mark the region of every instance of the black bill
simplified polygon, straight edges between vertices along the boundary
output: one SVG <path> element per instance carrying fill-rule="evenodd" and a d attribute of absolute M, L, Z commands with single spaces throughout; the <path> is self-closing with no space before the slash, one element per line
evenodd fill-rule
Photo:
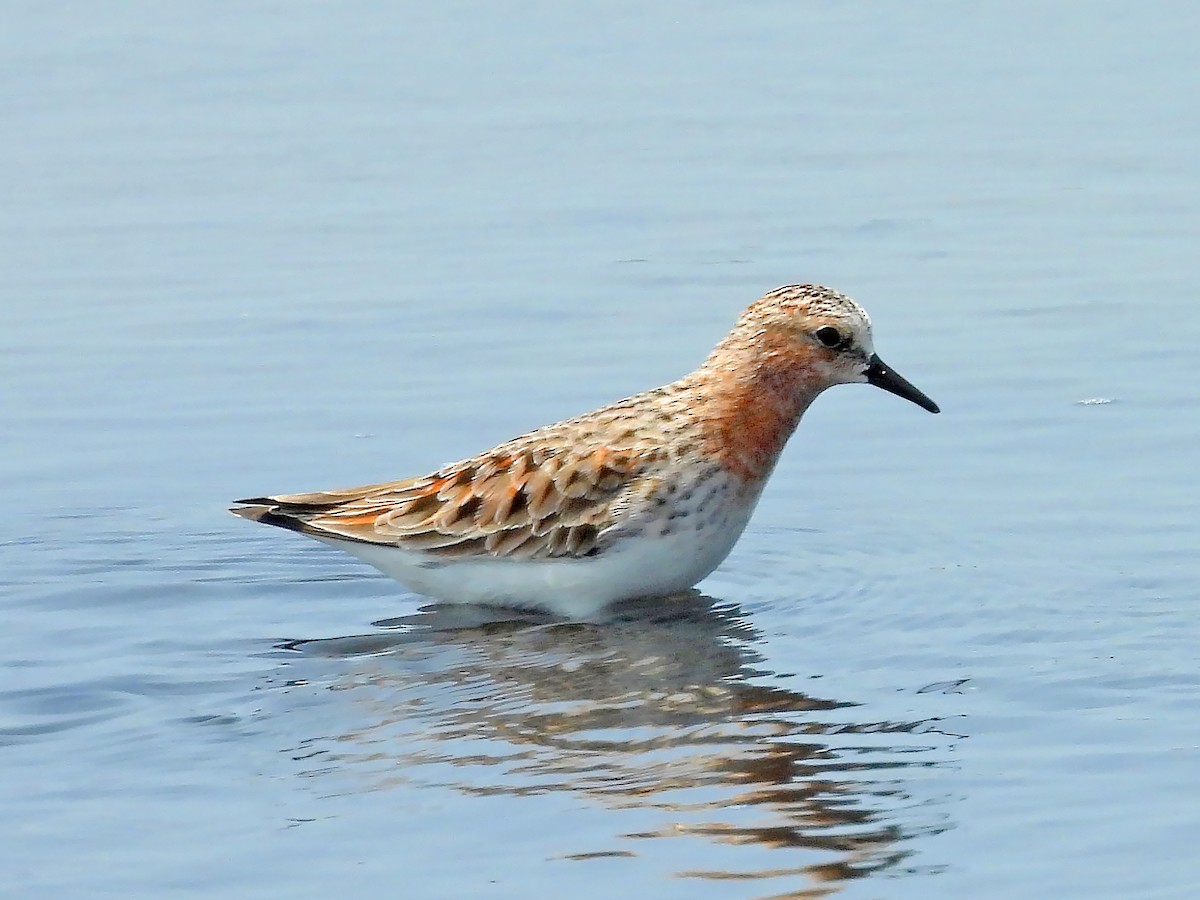
<path fill-rule="evenodd" d="M 940 412 L 938 405 L 922 392 L 904 378 L 889 367 L 876 355 L 872 355 L 870 363 L 865 372 L 867 379 L 869 383 L 910 401 L 935 414 Z"/>

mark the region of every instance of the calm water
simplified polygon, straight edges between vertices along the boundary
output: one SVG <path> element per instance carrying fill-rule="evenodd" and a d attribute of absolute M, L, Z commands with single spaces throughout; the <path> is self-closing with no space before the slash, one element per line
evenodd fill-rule
<path fill-rule="evenodd" d="M 1 528 L 0 881 L 12 896 L 430 897 L 727 898 L 806 897 L 1191 897 L 1200 875 L 1200 628 L 1197 611 L 1200 282 L 1200 20 L 1191 4 L 852 4 L 437 4 L 434 8 L 262 2 L 231 7 L 12 3 L 0 39 L 0 436 L 7 519 Z M 674 378 L 700 360 L 744 305 L 771 286 L 820 280 L 855 295 L 873 312 L 880 354 L 943 405 L 939 418 L 866 387 L 833 390 L 808 414 L 738 549 L 694 596 L 582 625 L 437 609 L 335 551 L 227 516 L 228 498 L 416 475 L 536 425 Z"/>

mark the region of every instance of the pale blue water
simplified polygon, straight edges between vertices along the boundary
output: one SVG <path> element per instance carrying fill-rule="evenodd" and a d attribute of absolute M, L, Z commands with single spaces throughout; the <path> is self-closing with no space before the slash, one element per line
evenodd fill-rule
<path fill-rule="evenodd" d="M 1200 495 L 1195 474 L 1200 206 L 1200 19 L 1189 4 L 656 4 L 254 4 L 192 6 L 11 4 L 0 37 L 0 466 L 8 515 L 0 531 L 0 882 L 11 896 L 710 897 L 1191 897 L 1200 875 L 1200 629 L 1196 609 Z M 742 543 L 690 602 L 627 613 L 605 627 L 479 619 L 435 609 L 345 556 L 223 512 L 231 497 L 359 483 L 420 473 L 537 425 L 672 379 L 700 360 L 745 304 L 776 284 L 823 281 L 859 298 L 874 315 L 879 353 L 944 407 L 938 418 L 870 388 L 841 388 L 822 398 L 800 427 Z"/>

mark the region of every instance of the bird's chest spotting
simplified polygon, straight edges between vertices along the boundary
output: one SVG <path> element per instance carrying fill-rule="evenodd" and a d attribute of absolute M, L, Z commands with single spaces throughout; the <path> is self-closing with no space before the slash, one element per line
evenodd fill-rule
<path fill-rule="evenodd" d="M 721 465 L 710 464 L 703 467 L 675 472 L 660 481 L 655 492 L 638 512 L 628 518 L 618 540 L 624 542 L 631 538 L 686 548 L 691 557 L 712 558 L 714 567 L 729 551 L 747 524 L 759 495 L 756 485 L 748 484 Z"/>
<path fill-rule="evenodd" d="M 616 535 L 607 555 L 616 564 L 623 564 L 637 571 L 642 590 L 648 593 L 668 593 L 690 587 L 714 570 L 730 552 L 749 520 L 758 495 L 721 467 L 713 466 L 703 471 L 687 474 L 663 484 L 647 508 Z"/>

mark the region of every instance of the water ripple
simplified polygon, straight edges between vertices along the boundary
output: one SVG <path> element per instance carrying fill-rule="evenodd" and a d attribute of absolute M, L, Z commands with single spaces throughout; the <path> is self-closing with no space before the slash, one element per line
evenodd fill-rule
<path fill-rule="evenodd" d="M 960 727 L 937 718 L 881 720 L 856 700 L 812 694 L 761 668 L 760 634 L 738 607 L 694 595 L 657 607 L 628 607 L 600 625 L 563 624 L 529 617 L 517 620 L 446 606 L 382 623 L 380 631 L 359 636 L 285 643 L 288 677 L 272 684 L 281 708 L 312 715 L 315 704 L 339 724 L 288 748 L 299 775 L 338 793 L 446 787 L 465 795 L 531 798 L 559 793 L 616 811 L 654 812 L 660 825 L 615 833 L 603 856 L 639 856 L 666 838 L 706 841 L 712 867 L 677 871 L 679 877 L 799 881 L 804 889 L 900 866 L 912 839 L 952 827 L 949 810 L 924 796 L 912 772 L 944 764 Z M 755 870 L 719 848 L 747 847 L 770 851 L 771 863 Z M 589 858 L 594 848 L 581 847 L 567 857 Z"/>

